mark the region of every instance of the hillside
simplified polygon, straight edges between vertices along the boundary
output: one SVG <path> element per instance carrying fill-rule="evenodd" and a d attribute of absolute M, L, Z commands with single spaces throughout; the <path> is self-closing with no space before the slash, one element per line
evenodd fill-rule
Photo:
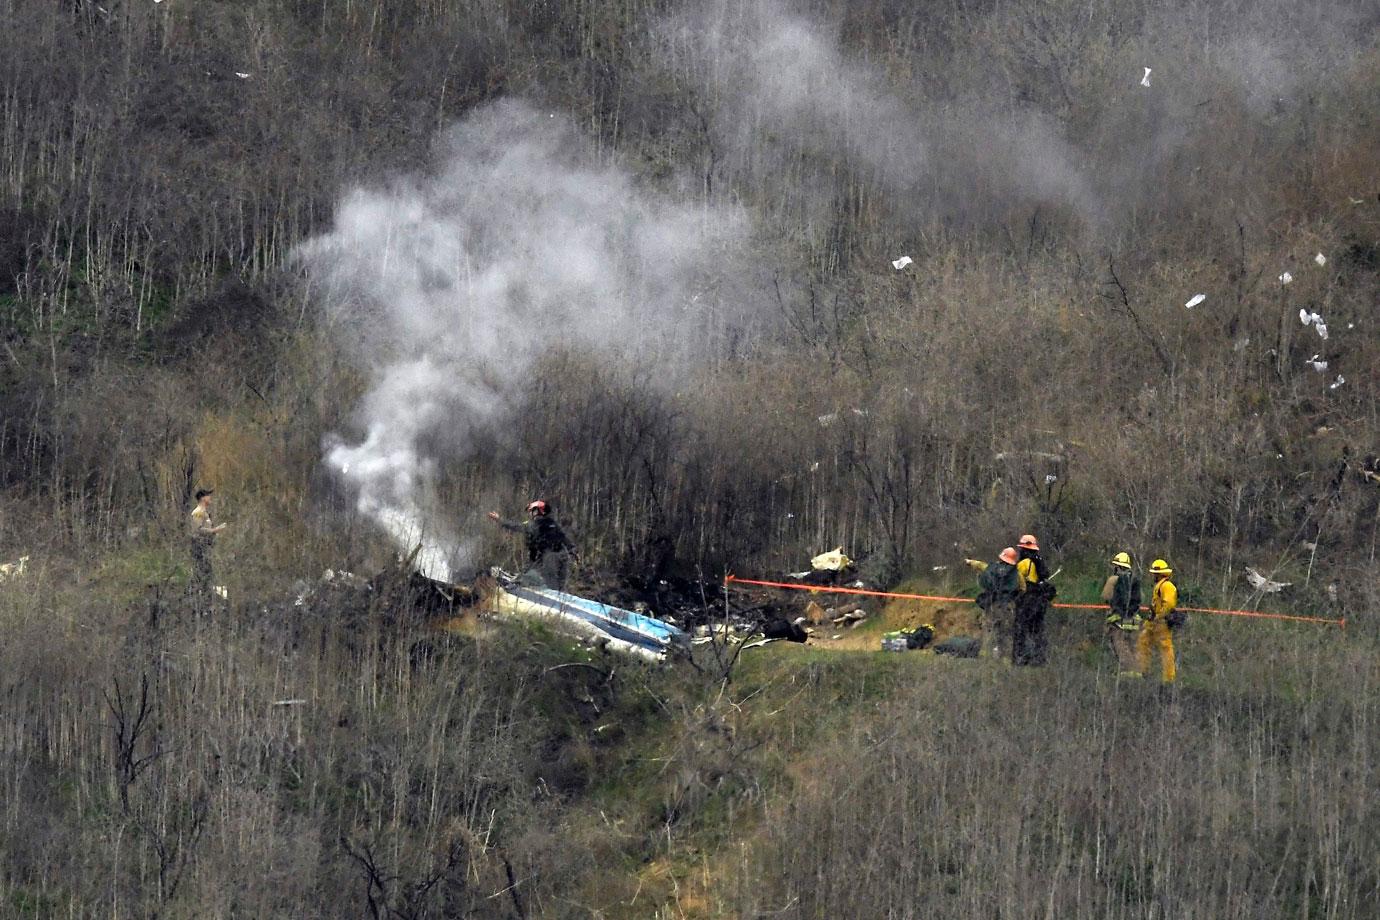
<path fill-rule="evenodd" d="M 0 914 L 25 916 L 1366 917 L 1380 913 L 1373 714 L 1380 594 L 1373 570 L 1380 531 L 1380 114 L 1380 14 L 1371 4 L 1156 0 L 900 3 L 883 0 L 483 0 L 7 0 L 0 9 L 0 558 L 0 616 L 1 759 Z M 1022 533 L 1038 533 L 1066 600 L 1093 600 L 1113 552 L 1171 560 L 1183 604 L 1347 619 L 1348 628 L 1194 615 L 1176 694 L 1115 681 L 1095 613 L 1055 611 L 1051 665 L 1039 670 L 876 651 L 877 620 L 845 640 L 746 651 L 731 671 L 710 660 L 655 670 L 575 649 L 559 634 L 499 623 L 450 634 L 397 563 L 445 584 L 523 565 L 521 542 L 485 519 L 516 516 L 534 498 L 548 500 L 580 550 L 571 588 L 618 604 L 674 598 L 676 616 L 719 617 L 725 573 L 776 577 L 842 545 L 869 586 L 935 594 L 975 593 L 963 557 L 993 558 Z M 215 489 L 214 609 L 197 616 L 187 517 L 198 489 Z M 1290 587 L 1268 594 L 1247 580 L 1247 567 Z"/>

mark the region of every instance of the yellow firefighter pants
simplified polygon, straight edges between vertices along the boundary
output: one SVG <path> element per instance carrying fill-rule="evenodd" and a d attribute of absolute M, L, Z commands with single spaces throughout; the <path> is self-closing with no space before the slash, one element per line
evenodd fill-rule
<path fill-rule="evenodd" d="M 1137 638 L 1138 663 L 1141 674 L 1147 674 L 1150 666 L 1152 654 L 1152 646 L 1158 645 L 1161 659 L 1162 679 L 1164 683 L 1173 683 L 1176 678 L 1175 654 L 1172 638 L 1172 631 L 1163 619 L 1150 619 L 1145 622 Z"/>

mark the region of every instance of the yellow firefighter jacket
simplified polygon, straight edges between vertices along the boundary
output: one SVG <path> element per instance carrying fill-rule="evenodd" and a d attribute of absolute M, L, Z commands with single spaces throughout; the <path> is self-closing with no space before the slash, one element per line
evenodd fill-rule
<path fill-rule="evenodd" d="M 1169 615 L 1177 606 L 1177 588 L 1167 576 L 1157 581 L 1154 587 L 1151 602 L 1151 620 L 1161 620 Z"/>

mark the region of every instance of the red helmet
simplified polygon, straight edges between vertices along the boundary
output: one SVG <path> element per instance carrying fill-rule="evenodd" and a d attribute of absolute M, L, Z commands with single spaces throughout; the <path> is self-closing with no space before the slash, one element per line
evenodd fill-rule
<path fill-rule="evenodd" d="M 1008 547 L 1003 549 L 999 556 L 1000 560 L 1009 564 L 1016 564 L 1018 560 L 1016 549 L 1012 547 Z"/>
<path fill-rule="evenodd" d="M 531 501 L 527 507 L 527 512 L 534 512 L 540 514 L 546 514 L 548 509 L 547 503 L 545 501 L 538 499 L 538 500 Z"/>
<path fill-rule="evenodd" d="M 1031 534 L 1026 534 L 1021 537 L 1017 545 L 1020 547 L 1036 551 L 1040 550 L 1036 537 Z"/>

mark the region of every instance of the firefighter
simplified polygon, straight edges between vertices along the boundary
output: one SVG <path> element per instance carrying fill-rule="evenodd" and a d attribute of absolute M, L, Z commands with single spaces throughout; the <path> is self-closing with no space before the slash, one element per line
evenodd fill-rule
<path fill-rule="evenodd" d="M 228 525 L 214 522 L 211 506 L 213 489 L 198 489 L 195 493 L 196 503 L 189 516 L 190 553 L 192 564 L 192 576 L 189 588 L 193 599 L 200 609 L 209 606 L 214 588 L 214 581 L 211 554 L 216 537 Z"/>
<path fill-rule="evenodd" d="M 574 545 L 566 535 L 552 513 L 549 504 L 539 499 L 530 502 L 527 508 L 529 519 L 523 523 L 504 520 L 496 511 L 489 512 L 488 517 L 505 529 L 524 534 L 529 566 L 520 579 L 522 583 L 560 589 L 564 587 L 571 558 L 579 558 Z"/>
<path fill-rule="evenodd" d="M 1111 561 L 1111 573 L 1104 584 L 1101 595 L 1103 602 L 1109 604 L 1109 613 L 1106 619 L 1106 639 L 1117 663 L 1120 677 L 1141 677 L 1136 643 L 1143 621 L 1140 613 L 1141 595 L 1140 581 L 1132 569 L 1130 554 L 1123 551 L 1115 554 Z"/>
<path fill-rule="evenodd" d="M 1150 572 L 1155 580 L 1148 616 L 1140 631 L 1137 642 L 1138 662 L 1141 675 L 1149 670 L 1153 646 L 1158 646 L 1161 658 L 1161 672 L 1163 684 L 1172 684 L 1176 678 L 1175 654 L 1171 632 L 1183 623 L 1184 615 L 1177 610 L 1177 589 L 1171 580 L 1172 570 L 1163 559 L 1156 559 L 1151 563 Z"/>
<path fill-rule="evenodd" d="M 1027 534 L 1021 537 L 1017 545 L 1018 560 L 1016 567 L 1026 588 L 1016 601 L 1014 620 L 1012 660 L 1016 666 L 1041 666 L 1046 663 L 1048 650 L 1045 628 L 1046 615 L 1055 593 L 1054 585 L 1049 581 L 1048 565 L 1041 554 L 1035 535 Z"/>
<path fill-rule="evenodd" d="M 999 555 L 998 561 L 989 564 L 980 560 L 966 559 L 966 563 L 979 572 L 978 584 L 982 590 L 977 599 L 977 604 L 982 609 L 983 654 L 1010 661 L 1012 653 L 1012 635 L 1017 600 L 1025 591 L 1025 583 L 1017 567 L 1018 557 L 1015 547 L 1006 547 Z"/>

